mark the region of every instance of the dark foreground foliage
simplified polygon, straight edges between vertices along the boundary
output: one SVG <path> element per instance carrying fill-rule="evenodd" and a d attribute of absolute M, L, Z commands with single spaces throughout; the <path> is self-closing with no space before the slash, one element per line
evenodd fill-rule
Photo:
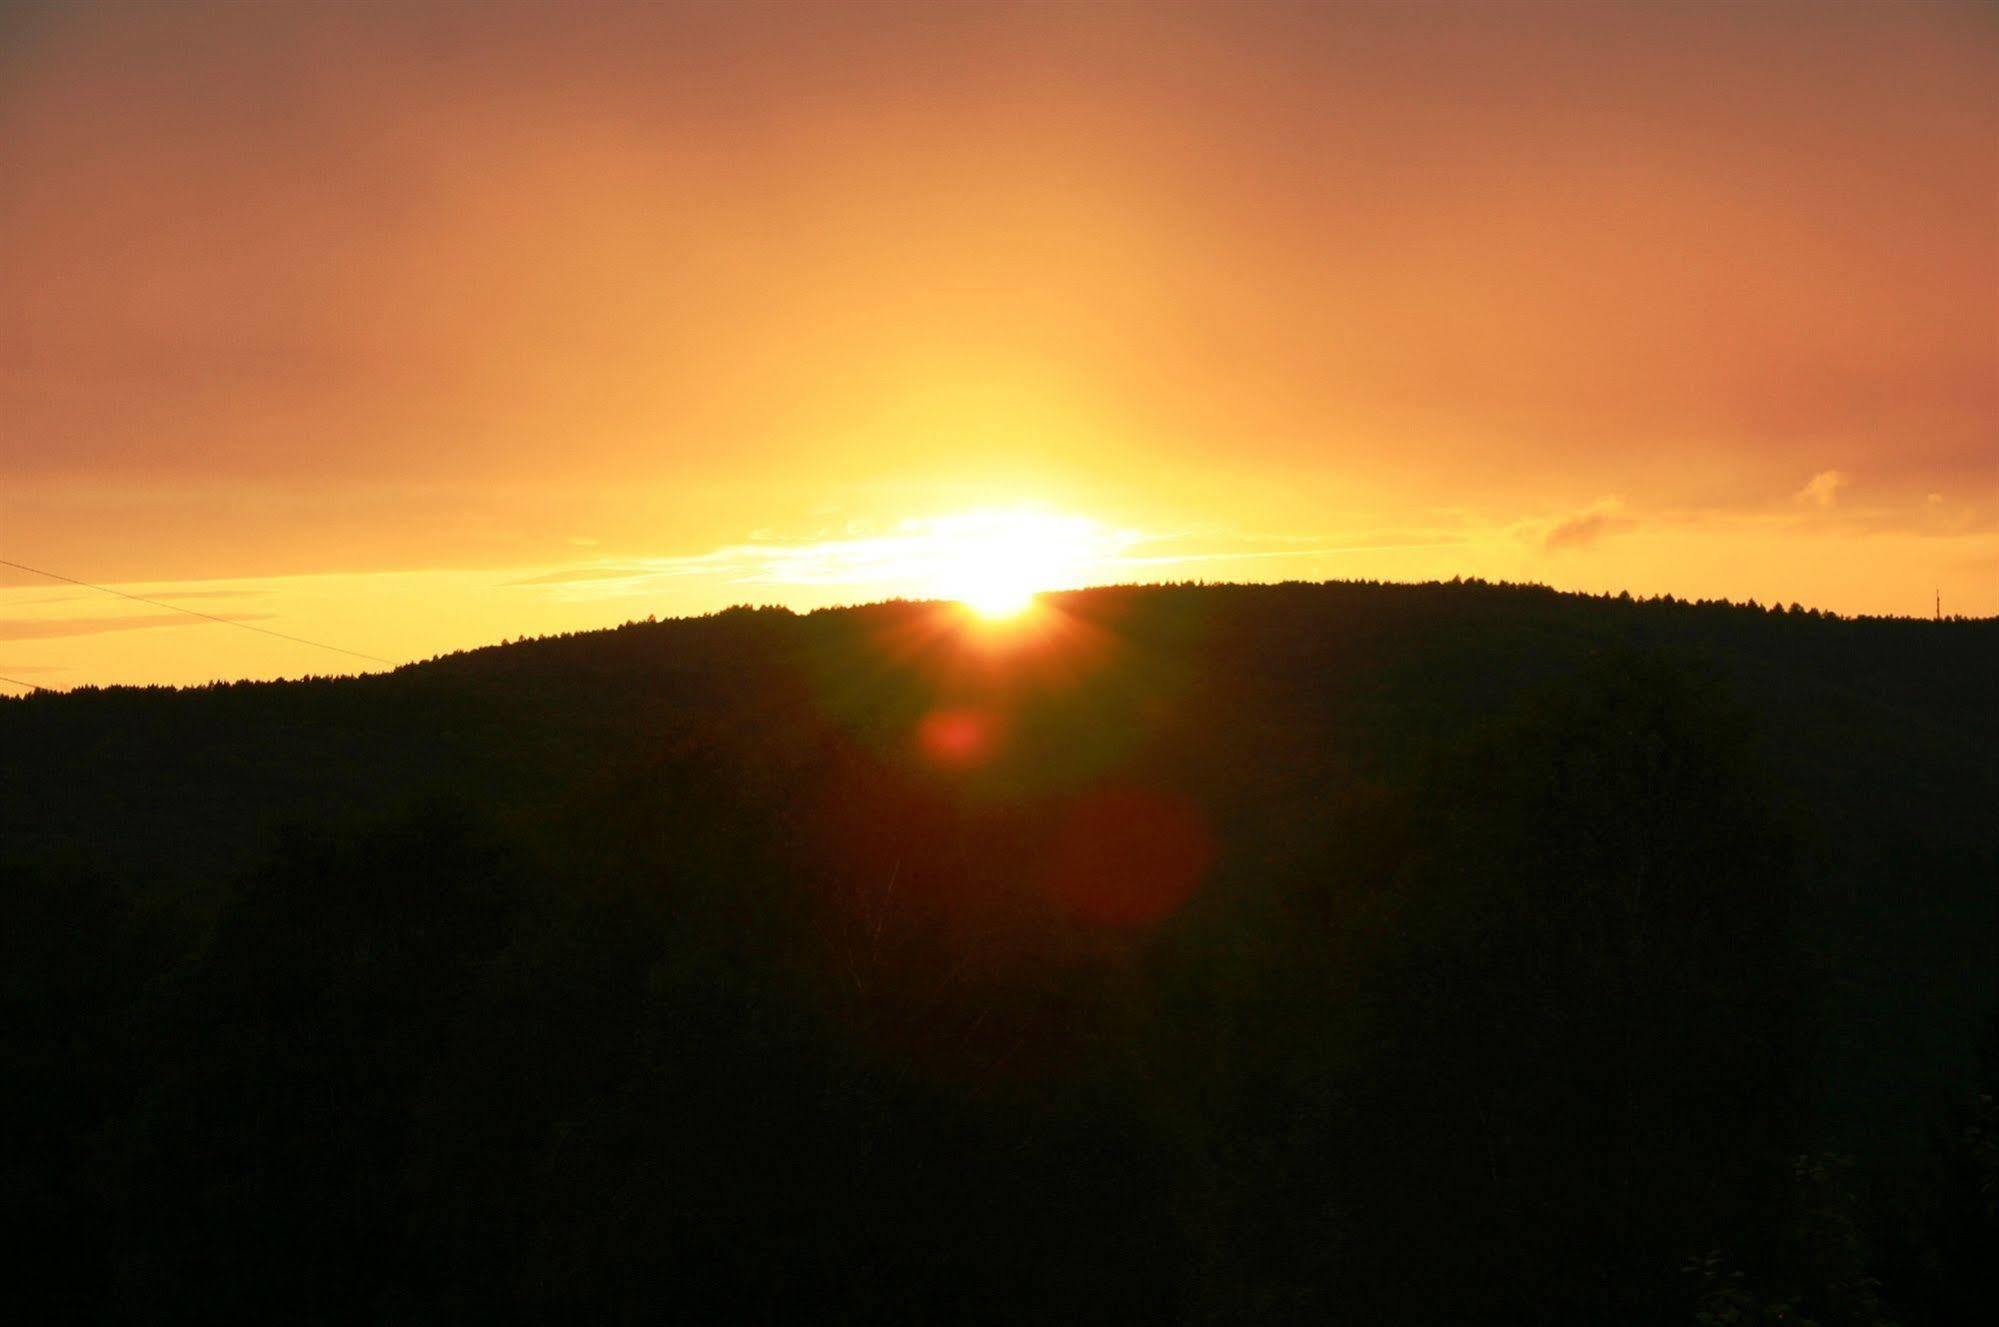
<path fill-rule="evenodd" d="M 1741 608 L 1595 600 L 1506 587 L 1335 585 L 1097 591 L 1062 597 L 1050 621 L 1009 643 L 923 604 L 810 615 L 755 610 L 498 648 L 360 680 L 46 696 L 0 706 L 0 1044 L 12 1297 L 39 1319 L 1371 1323 L 1962 1323 L 1999 1296 L 1999 1065 L 1995 624 L 1854 622 Z"/>

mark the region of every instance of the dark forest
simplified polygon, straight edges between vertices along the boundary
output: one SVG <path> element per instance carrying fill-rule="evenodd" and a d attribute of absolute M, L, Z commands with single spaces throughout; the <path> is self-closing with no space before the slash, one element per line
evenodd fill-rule
<path fill-rule="evenodd" d="M 1999 621 L 1848 620 L 1797 609 L 1584 596 L 1472 583 L 1129 587 L 1054 595 L 1012 636 L 920 602 L 814 612 L 755 609 L 500 645 L 362 678 L 42 694 L 0 703 L 0 1058 L 6 1069 L 5 1167 L 21 1320 L 911 1322 L 1958 1324 L 1999 1294 Z"/>

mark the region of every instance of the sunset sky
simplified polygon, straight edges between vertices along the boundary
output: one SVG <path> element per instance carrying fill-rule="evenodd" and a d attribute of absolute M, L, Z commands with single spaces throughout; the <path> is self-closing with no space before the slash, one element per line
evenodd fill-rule
<path fill-rule="evenodd" d="M 0 558 L 397 661 L 524 635 L 751 603 L 821 604 L 951 591 L 937 572 L 996 531 L 1027 530 L 1045 581 L 1508 578 L 1577 589 L 1802 603 L 1852 613 L 1999 613 L 1999 13 L 1982 3 L 1473 2 L 1384 4 L 0 4 Z M 0 567 L 0 675 L 51 687 L 347 671 L 365 663 Z"/>

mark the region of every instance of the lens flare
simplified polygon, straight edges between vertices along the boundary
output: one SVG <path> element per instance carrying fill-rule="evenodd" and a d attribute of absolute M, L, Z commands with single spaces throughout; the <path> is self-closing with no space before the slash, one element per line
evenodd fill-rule
<path fill-rule="evenodd" d="M 967 768 L 979 765 L 991 756 L 997 740 L 997 721 L 992 714 L 976 707 L 951 707 L 934 710 L 925 716 L 918 726 L 916 735 L 919 746 L 934 762 L 948 767 Z"/>
<path fill-rule="evenodd" d="M 1216 841 L 1208 819 L 1190 799 L 1167 792 L 1131 787 L 1108 788 L 1082 798 L 1072 807 L 1058 838 L 1045 881 L 1057 902 L 1074 915 L 1106 927 L 1131 928 L 1154 925 L 1172 914 L 1194 893 L 1216 856 Z"/>

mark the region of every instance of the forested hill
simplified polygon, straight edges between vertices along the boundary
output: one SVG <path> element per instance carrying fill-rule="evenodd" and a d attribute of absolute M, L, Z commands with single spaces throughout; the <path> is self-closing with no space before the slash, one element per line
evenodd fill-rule
<path fill-rule="evenodd" d="M 948 606 L 897 603 L 809 614 L 754 609 L 497 646 L 359 679 L 37 695 L 0 704 L 0 938 L 11 1118 L 5 1131 L 41 1295 L 86 1318 L 199 1301 L 216 1317 L 719 1316 L 736 1320 L 1637 1321 L 1957 1322 L 1995 1295 L 1999 971 L 1999 621 L 1872 620 L 1455 583 L 1117 588 L 1058 595 L 1020 625 L 976 625 Z"/>

